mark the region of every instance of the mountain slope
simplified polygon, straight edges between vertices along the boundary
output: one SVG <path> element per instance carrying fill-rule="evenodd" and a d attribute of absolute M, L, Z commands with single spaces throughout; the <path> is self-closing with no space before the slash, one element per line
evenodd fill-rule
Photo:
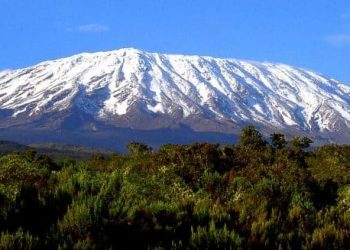
<path fill-rule="evenodd" d="M 116 128 L 128 128 L 140 130 L 173 129 L 185 126 L 194 131 L 229 133 L 236 133 L 242 126 L 253 124 L 265 131 L 276 131 L 308 134 L 315 137 L 331 139 L 336 141 L 350 139 L 347 134 L 350 124 L 350 86 L 309 71 L 281 64 L 262 63 L 239 60 L 194 56 L 168 55 L 144 52 L 136 49 L 121 49 L 112 52 L 85 53 L 66 58 L 45 62 L 23 69 L 0 72 L 0 128 L 18 128 L 77 131 L 104 131 Z"/>

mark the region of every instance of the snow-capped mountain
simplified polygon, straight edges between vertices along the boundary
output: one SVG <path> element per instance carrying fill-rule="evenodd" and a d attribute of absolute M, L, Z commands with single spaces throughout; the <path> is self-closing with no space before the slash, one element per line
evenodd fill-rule
<path fill-rule="evenodd" d="M 350 86 L 310 71 L 282 64 L 262 63 L 248 61 L 197 56 L 170 55 L 146 52 L 135 49 L 121 49 L 116 51 L 78 54 L 71 57 L 45 62 L 27 68 L 0 72 L 0 128 L 26 128 L 55 130 L 100 131 L 107 128 L 130 128 L 138 130 L 175 129 L 180 126 L 185 126 L 195 131 L 227 133 L 237 132 L 244 125 L 253 124 L 268 132 L 275 131 L 309 134 L 313 136 L 319 136 L 333 140 L 349 139 L 350 115 Z"/>

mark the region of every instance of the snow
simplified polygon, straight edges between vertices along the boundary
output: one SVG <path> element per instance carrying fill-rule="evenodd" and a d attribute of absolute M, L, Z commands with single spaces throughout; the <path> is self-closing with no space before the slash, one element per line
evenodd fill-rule
<path fill-rule="evenodd" d="M 46 112 L 61 111 L 75 107 L 85 112 L 97 115 L 99 119 L 107 119 L 112 116 L 128 115 L 133 105 L 144 105 L 143 109 L 150 112 L 170 115 L 176 110 L 182 110 L 183 118 L 199 114 L 210 114 L 211 118 L 219 121 L 223 119 L 238 123 L 254 121 L 275 126 L 284 127 L 296 126 L 303 130 L 314 129 L 315 123 L 319 130 L 331 130 L 337 119 L 350 125 L 350 87 L 344 84 L 316 73 L 282 64 L 262 63 L 231 59 L 218 59 L 210 57 L 156 54 L 129 48 L 114 51 L 78 54 L 71 57 L 41 63 L 24 69 L 4 71 L 0 71 L 0 109 L 13 109 L 13 116 L 24 113 L 29 116 Z"/>
<path fill-rule="evenodd" d="M 120 103 L 115 106 L 115 110 L 116 114 L 121 115 L 123 115 L 127 113 L 128 105 L 129 107 L 127 100 L 124 101 Z"/>
<path fill-rule="evenodd" d="M 333 103 L 332 108 L 334 108 L 334 110 L 338 112 L 346 121 L 350 121 L 350 111 L 349 107 L 346 108 L 342 105 L 338 103 Z"/>

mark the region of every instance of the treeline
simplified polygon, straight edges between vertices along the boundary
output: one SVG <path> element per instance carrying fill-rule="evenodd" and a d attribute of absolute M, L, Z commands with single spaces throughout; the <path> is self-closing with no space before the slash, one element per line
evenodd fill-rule
<path fill-rule="evenodd" d="M 202 143 L 187 145 L 164 145 L 156 151 L 141 143 L 132 143 L 128 145 L 131 154 L 104 157 L 97 155 L 86 161 L 61 160 L 56 162 L 44 155 L 37 155 L 32 151 L 2 156 L 0 160 L 0 249 L 350 249 L 350 146 L 326 145 L 313 150 L 308 149 L 312 141 L 306 137 L 295 137 L 287 141 L 283 134 L 273 134 L 267 142 L 254 127 L 243 128 L 238 145 L 222 145 Z"/>

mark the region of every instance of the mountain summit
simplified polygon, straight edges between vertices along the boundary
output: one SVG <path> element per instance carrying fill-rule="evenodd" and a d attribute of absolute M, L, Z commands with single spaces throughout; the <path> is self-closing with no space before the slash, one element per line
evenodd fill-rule
<path fill-rule="evenodd" d="M 58 133 L 55 140 L 71 138 L 74 133 L 84 145 L 96 143 L 98 137 L 91 139 L 92 135 L 104 134 L 107 141 L 113 137 L 115 141 L 106 144 L 110 145 L 120 140 L 125 142 L 131 139 L 137 139 L 137 133 L 157 132 L 157 138 L 147 137 L 144 141 L 152 144 L 178 142 L 166 137 L 166 132 L 186 129 L 185 137 L 191 139 L 190 133 L 205 137 L 209 132 L 215 141 L 215 134 L 222 135 L 237 134 L 240 128 L 249 124 L 255 125 L 265 132 L 282 132 L 290 135 L 297 134 L 309 135 L 315 139 L 345 142 L 349 139 L 350 115 L 350 86 L 305 69 L 301 69 L 282 64 L 263 63 L 231 59 L 220 59 L 202 56 L 170 55 L 144 52 L 136 49 L 128 48 L 108 52 L 84 53 L 61 59 L 43 62 L 28 68 L 0 72 L 0 134 L 4 137 L 18 137 L 33 142 L 35 136 L 41 135 L 41 142 L 45 137 Z M 22 136 L 19 131 L 27 136 Z"/>

